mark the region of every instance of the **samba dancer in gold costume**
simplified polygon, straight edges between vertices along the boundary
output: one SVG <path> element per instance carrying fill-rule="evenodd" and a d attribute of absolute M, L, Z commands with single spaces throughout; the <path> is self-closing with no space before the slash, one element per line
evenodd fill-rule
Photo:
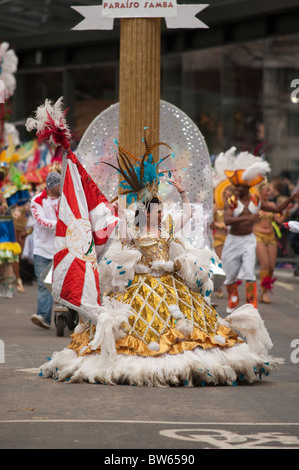
<path fill-rule="evenodd" d="M 192 216 L 190 206 L 177 221 L 163 215 L 163 206 L 158 196 L 159 173 L 158 165 L 153 162 L 151 151 L 159 144 L 153 144 L 148 136 L 145 140 L 146 151 L 140 160 L 119 147 L 119 158 L 125 165 L 117 169 L 124 176 L 122 187 L 127 196 L 132 196 L 137 204 L 137 210 L 131 219 L 127 217 L 125 226 L 120 227 L 118 238 L 114 239 L 99 263 L 99 270 L 101 293 L 101 305 L 97 321 L 79 322 L 68 347 L 53 354 L 52 359 L 41 367 L 41 376 L 54 378 L 59 381 L 70 380 L 74 382 L 160 386 L 174 385 L 235 384 L 239 381 L 252 383 L 262 375 L 276 369 L 281 360 L 269 356 L 268 351 L 272 346 L 271 339 L 257 310 L 251 305 L 243 305 L 223 321 L 210 303 L 210 295 L 213 289 L 213 267 L 221 262 L 210 248 L 196 249 L 180 235 L 182 226 Z M 187 203 L 187 197 L 179 177 L 170 181 L 181 195 L 182 201 Z M 129 163 L 129 156 L 135 160 L 135 165 Z M 237 328 L 243 339 L 231 328 Z M 126 234 L 122 237 L 123 228 Z"/>
<path fill-rule="evenodd" d="M 273 274 L 276 263 L 277 251 L 277 240 L 275 232 L 279 234 L 279 229 L 278 225 L 284 222 L 287 218 L 288 214 L 286 206 L 292 199 L 292 197 L 283 202 L 283 206 L 277 206 L 274 202 L 269 201 L 271 190 L 268 182 L 264 182 L 259 185 L 258 190 L 261 201 L 272 206 L 274 212 L 267 212 L 263 210 L 259 210 L 259 217 L 253 227 L 253 231 L 256 237 L 257 244 L 256 251 L 260 272 L 259 271 L 260 281 L 260 290 L 259 301 L 267 304 L 271 303 L 268 293 L 272 291 L 275 278 L 273 278 Z M 285 208 L 285 212 L 277 213 L 277 210 L 281 210 L 281 207 Z"/>

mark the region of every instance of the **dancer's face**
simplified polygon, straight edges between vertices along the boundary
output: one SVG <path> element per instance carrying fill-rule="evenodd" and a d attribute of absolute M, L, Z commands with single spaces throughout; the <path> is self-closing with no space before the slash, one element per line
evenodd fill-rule
<path fill-rule="evenodd" d="M 267 198 L 268 200 L 271 194 L 271 189 L 269 185 L 264 185 L 261 190 L 261 196 L 262 198 L 267 200 Z"/>
<path fill-rule="evenodd" d="M 236 185 L 234 191 L 235 195 L 238 197 L 242 197 L 247 195 L 249 191 L 249 187 L 244 185 Z"/>

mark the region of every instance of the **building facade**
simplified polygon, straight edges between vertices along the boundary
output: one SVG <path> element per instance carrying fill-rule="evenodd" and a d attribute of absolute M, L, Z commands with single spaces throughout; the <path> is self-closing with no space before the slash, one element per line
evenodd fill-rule
<path fill-rule="evenodd" d="M 204 136 L 212 159 L 219 153 L 233 146 L 240 150 L 248 150 L 264 157 L 271 163 L 273 177 L 287 170 L 294 184 L 299 176 L 299 5 L 297 0 L 210 0 L 210 6 L 200 13 L 200 18 L 210 29 L 178 30 L 167 30 L 163 23 L 161 34 L 161 98 L 179 107 L 196 123 Z M 25 24 L 25 13 L 29 15 L 29 1 L 26 11 L 16 10 L 15 19 L 22 18 L 18 31 L 9 29 L 9 23 L 2 27 L 0 39 L 8 41 L 19 57 L 19 66 L 17 74 L 17 89 L 13 98 L 13 110 L 12 117 L 25 139 L 24 122 L 33 110 L 47 98 L 55 99 L 64 95 L 66 104 L 70 109 L 68 118 L 78 140 L 95 116 L 112 104 L 118 102 L 119 46 L 119 24 L 116 19 L 114 31 L 71 31 L 82 18 L 71 9 L 71 5 L 98 5 L 98 1 L 87 0 L 74 2 L 53 0 L 49 7 L 43 29 Z M 4 21 L 5 3 L 0 9 L 0 22 Z M 41 20 L 37 15 L 36 24 Z"/>

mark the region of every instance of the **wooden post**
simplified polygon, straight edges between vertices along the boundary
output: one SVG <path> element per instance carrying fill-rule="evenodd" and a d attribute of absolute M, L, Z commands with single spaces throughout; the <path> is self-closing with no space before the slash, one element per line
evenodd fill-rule
<path fill-rule="evenodd" d="M 161 18 L 121 18 L 120 41 L 119 90 L 119 144 L 134 155 L 138 156 L 142 154 L 144 150 L 142 139 L 145 126 L 152 130 L 159 130 L 160 110 L 160 58 L 161 36 Z M 157 159 L 156 154 L 153 159 Z M 159 132 L 156 137 L 159 138 Z"/>

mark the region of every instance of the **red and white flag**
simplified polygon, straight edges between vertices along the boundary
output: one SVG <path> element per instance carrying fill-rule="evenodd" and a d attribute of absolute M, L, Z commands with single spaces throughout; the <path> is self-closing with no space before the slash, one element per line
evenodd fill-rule
<path fill-rule="evenodd" d="M 115 229 L 118 219 L 113 208 L 88 174 L 73 152 L 69 149 L 66 159 L 66 171 L 61 195 L 55 242 L 55 252 L 53 264 L 53 276 L 52 291 L 53 299 L 61 304 L 74 309 L 79 312 L 84 320 L 88 319 L 97 322 L 98 311 L 100 306 L 100 294 L 99 277 L 97 260 L 105 250 L 105 245 Z"/>

